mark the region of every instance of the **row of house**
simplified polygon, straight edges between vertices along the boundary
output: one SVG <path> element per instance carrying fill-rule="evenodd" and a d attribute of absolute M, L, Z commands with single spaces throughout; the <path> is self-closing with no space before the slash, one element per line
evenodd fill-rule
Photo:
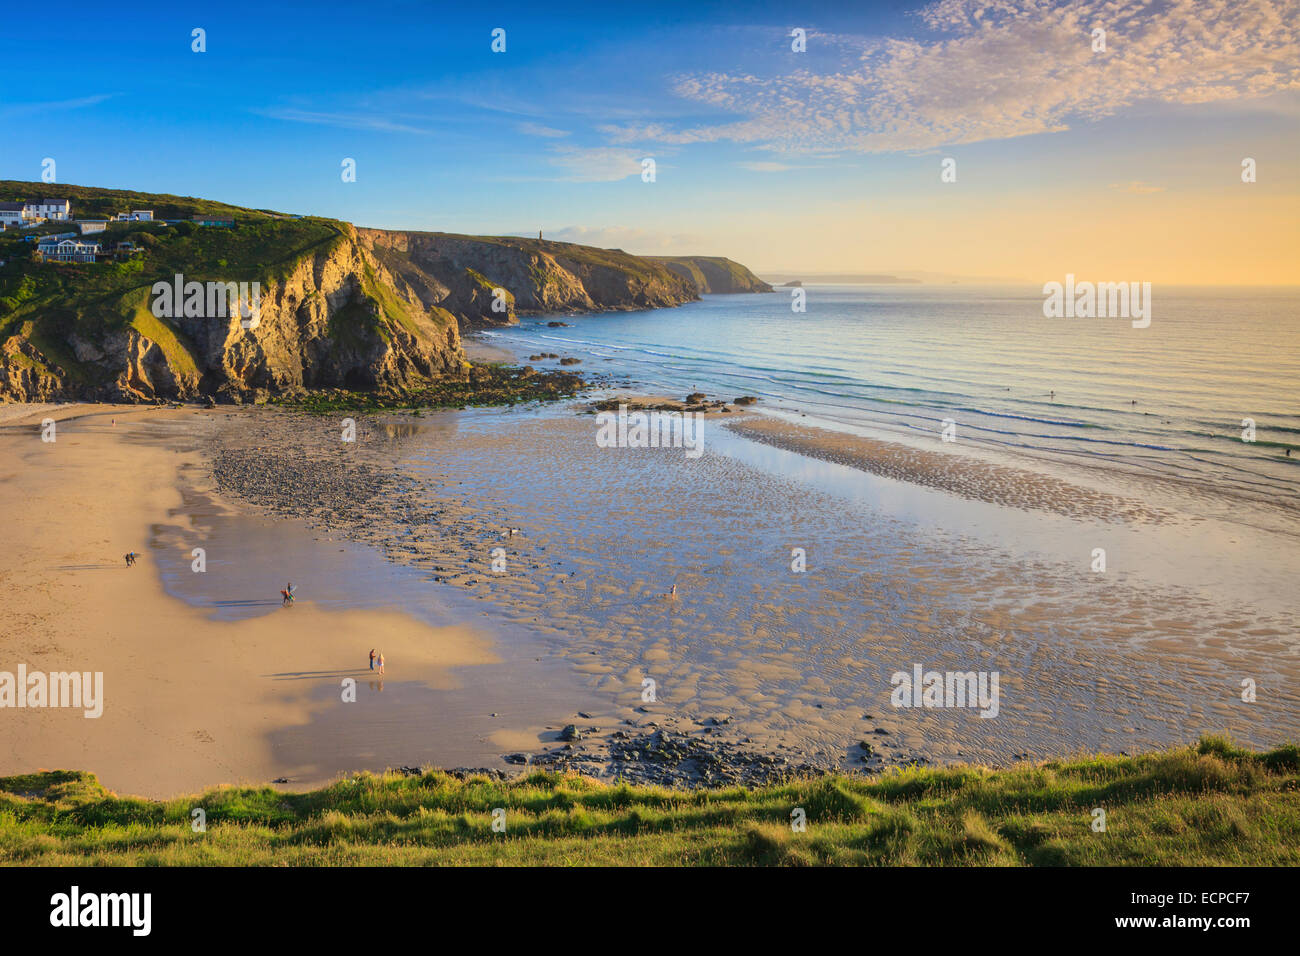
<path fill-rule="evenodd" d="M 0 231 L 12 227 L 29 227 L 50 221 L 70 221 L 72 217 L 70 200 L 65 199 L 44 199 L 38 202 L 0 202 Z M 119 212 L 110 219 L 98 220 L 77 220 L 82 235 L 104 232 L 110 224 L 124 222 L 157 222 L 173 225 L 187 221 L 201 226 L 230 228 L 234 226 L 233 218 L 194 215 L 188 220 L 155 220 L 154 210 L 132 210 L 128 212 Z"/>
<path fill-rule="evenodd" d="M 44 199 L 38 202 L 0 202 L 0 229 L 12 226 L 32 226 L 49 221 L 70 221 L 72 217 L 70 201 L 66 199 Z M 139 222 L 154 221 L 153 210 L 134 210 L 118 213 L 110 220 L 93 220 L 77 221 L 83 234 L 103 231 L 109 222 Z"/>
<path fill-rule="evenodd" d="M 70 201 L 66 199 L 46 199 L 36 202 L 0 202 L 0 225 L 7 227 L 13 225 L 34 225 L 46 221 L 64 221 L 72 219 Z"/>

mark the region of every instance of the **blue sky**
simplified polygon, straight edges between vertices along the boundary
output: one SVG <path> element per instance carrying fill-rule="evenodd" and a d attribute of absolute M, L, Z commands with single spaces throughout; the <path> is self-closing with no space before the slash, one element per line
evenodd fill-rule
<path fill-rule="evenodd" d="M 939 4 L 647 4 L 617 5 L 369 3 L 90 6 L 55 22 L 36 8 L 13 8 L 0 43 L 0 116 L 12 132 L 0 146 L 0 178 L 39 179 L 42 158 L 56 158 L 59 181 L 203 196 L 244 205 L 334 216 L 368 226 L 488 233 L 535 232 L 638 252 L 726 254 L 761 269 L 933 270 L 1014 276 L 1103 261 L 1097 229 L 1074 221 L 1098 210 L 1126 231 L 1187 228 L 1189 203 L 1228 217 L 1229 236 L 1263 235 L 1274 250 L 1241 255 L 1229 270 L 1235 274 L 1257 262 L 1260 281 L 1276 276 L 1283 216 L 1296 218 L 1300 59 L 1294 1 L 1244 0 L 1207 14 L 1211 4 L 1165 0 L 1120 17 L 1104 1 L 942 0 Z M 1136 244 L 1132 267 L 1158 272 L 1212 252 L 1209 231 L 1200 247 L 1144 262 Z M 1012 233 L 1033 231 L 1034 210 L 1056 222 L 1058 251 L 1047 256 L 1041 237 L 1023 237 L 1023 259 Z M 1266 173 L 1244 194 L 1235 168 L 1252 156 Z M 46 69 L 40 51 L 46 37 L 69 51 Z M 980 254 L 978 246 L 981 225 L 1008 234 Z M 958 183 L 940 185 L 939 162 L 957 159 Z M 1108 27 L 1108 52 L 1090 49 L 1096 24 Z M 640 158 L 656 160 L 656 182 L 641 182 Z M 807 52 L 790 50 L 794 27 L 807 30 Z M 506 29 L 506 53 L 489 49 L 495 27 Z M 342 159 L 356 160 L 357 182 L 341 181 Z M 191 51 L 194 27 L 206 30 L 206 53 Z"/>

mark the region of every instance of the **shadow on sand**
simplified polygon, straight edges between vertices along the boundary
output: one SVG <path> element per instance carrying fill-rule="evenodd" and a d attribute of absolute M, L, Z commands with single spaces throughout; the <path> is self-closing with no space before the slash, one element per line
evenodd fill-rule
<path fill-rule="evenodd" d="M 352 669 L 345 669 L 314 671 L 290 672 L 284 672 L 267 675 L 272 679 L 278 681 L 297 680 L 311 680 L 333 678 L 356 677 L 368 674 L 377 677 L 376 673 L 367 669 L 358 668 Z"/>

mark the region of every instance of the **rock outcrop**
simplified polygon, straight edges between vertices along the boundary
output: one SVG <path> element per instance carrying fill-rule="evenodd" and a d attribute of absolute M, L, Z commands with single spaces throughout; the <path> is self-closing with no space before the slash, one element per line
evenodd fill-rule
<path fill-rule="evenodd" d="M 662 264 L 670 270 L 692 282 L 700 294 L 772 293 L 773 287 L 756 276 L 746 267 L 725 257 L 682 256 L 678 257 L 649 257 L 654 261 Z"/>
<path fill-rule="evenodd" d="M 475 237 L 438 233 L 358 229 L 359 236 L 391 273 L 401 277 L 426 305 L 437 305 L 457 315 L 463 329 L 514 324 L 520 314 L 633 310 L 676 306 L 699 297 L 693 282 L 660 262 L 622 252 L 566 243 L 510 237 Z"/>

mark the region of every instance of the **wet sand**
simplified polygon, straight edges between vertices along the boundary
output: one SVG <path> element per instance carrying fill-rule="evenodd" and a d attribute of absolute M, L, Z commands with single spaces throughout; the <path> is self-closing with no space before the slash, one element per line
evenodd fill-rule
<path fill-rule="evenodd" d="M 597 448 L 594 418 L 582 406 L 541 411 L 495 410 L 372 423 L 372 436 L 348 452 L 388 462 L 412 483 L 359 521 L 334 507 L 314 518 L 488 605 L 506 628 L 529 627 L 625 720 L 644 722 L 642 682 L 654 679 L 658 699 L 650 715 L 701 728 L 792 760 L 855 768 L 863 735 L 881 736 L 876 766 L 922 759 L 1007 762 L 1018 756 L 1161 746 L 1224 730 L 1263 744 L 1296 735 L 1296 632 L 1285 615 L 1253 605 L 1230 591 L 1179 586 L 1177 563 L 1163 580 L 1132 564 L 1129 538 L 1114 537 L 1110 577 L 1089 572 L 1086 547 L 1071 563 L 925 527 L 899 516 L 880 479 L 862 475 L 841 495 L 818 491 L 787 464 L 767 472 L 730 448 L 720 419 L 709 432 L 709 452 L 693 462 L 679 450 Z M 1006 700 L 996 721 L 963 712 L 893 708 L 889 676 L 916 663 L 935 669 L 1000 671 Z M 1076 548 L 1108 523 L 1051 514 L 1016 527 L 1032 537 L 1046 521 Z M 1242 707 L 1238 686 L 1247 675 L 1275 691 L 1260 707 Z M 1173 527 L 1159 547 L 1173 552 L 1178 541 L 1210 541 L 1210 530 Z M 282 482 L 244 487 L 253 500 L 275 501 Z M 791 550 L 799 546 L 810 556 L 807 573 L 791 572 Z M 311 432 L 331 456 L 332 432 L 322 425 Z M 503 547 L 506 570 L 494 575 L 490 555 Z M 963 498 L 919 488 L 961 510 Z M 1009 509 L 981 504 L 1007 520 Z M 454 533 L 439 528 L 451 514 Z"/>
<path fill-rule="evenodd" d="M 511 351 L 492 344 L 485 339 L 470 333 L 463 337 L 462 345 L 468 359 L 472 362 L 482 364 L 494 362 L 503 362 L 515 364 L 515 356 Z"/>
<path fill-rule="evenodd" d="M 346 769 L 479 765 L 518 770 L 522 761 L 667 782 L 748 778 L 646 763 L 659 730 L 690 735 L 691 752 L 740 747 L 781 769 L 806 765 L 867 771 L 918 761 L 1002 763 L 1089 750 L 1138 751 L 1225 730 L 1257 747 L 1300 736 L 1300 642 L 1286 612 L 1253 600 L 1249 587 L 1181 586 L 1174 574 L 1155 578 L 1115 538 L 1114 566 L 1105 576 L 1049 542 L 1065 537 L 1082 547 L 1116 518 L 1105 509 L 1088 517 L 971 499 L 897 471 L 890 475 L 797 456 L 730 433 L 731 416 L 710 416 L 704 453 L 697 461 L 677 449 L 599 448 L 586 406 L 356 417 L 356 442 L 340 441 L 342 421 L 267 408 L 121 412 L 117 426 L 107 425 L 109 409 L 70 422 L 56 447 L 42 446 L 34 429 L 0 428 L 10 467 L 0 484 L 6 514 L 18 514 L 14 542 L 1 565 L 6 664 L 105 670 L 115 733 L 46 711 L 3 723 L 6 772 L 80 766 L 102 774 L 108 785 L 154 795 L 232 781 L 286 778 L 301 786 Z M 890 676 L 918 663 L 931 670 L 998 671 L 1000 713 L 893 707 Z M 946 529 L 911 512 L 987 510 L 1032 546 Z M 1161 552 L 1210 538 L 1176 520 L 1153 526 L 1119 513 L 1137 536 L 1159 533 Z M 370 684 L 364 653 L 380 633 L 390 679 L 382 693 Z M 293 567 L 300 605 L 289 610 L 258 605 L 275 599 L 280 567 Z M 340 676 L 357 673 L 361 698 L 355 706 L 337 703 Z M 190 548 L 205 545 L 209 572 L 187 572 Z M 140 567 L 122 569 L 120 553 L 145 552 Z M 1258 683 L 1259 699 L 1240 700 L 1242 679 Z M 271 594 L 251 593 L 258 579 L 275 578 Z M 564 741 L 560 730 L 570 722 L 584 736 Z M 791 552 L 802 549 L 806 569 L 794 570 Z M 959 459 L 946 472 L 965 480 Z"/>
<path fill-rule="evenodd" d="M 736 434 L 807 456 L 843 464 L 876 474 L 953 493 L 968 498 L 1016 508 L 1049 511 L 1070 516 L 1083 516 L 1118 522 L 1156 522 L 1166 517 L 1168 513 L 1139 501 L 1109 494 L 1046 475 L 972 458 L 936 439 L 936 448 L 953 448 L 949 451 L 927 451 L 902 444 L 882 441 L 818 428 L 803 427 L 775 418 L 752 418 L 732 426 Z"/>

